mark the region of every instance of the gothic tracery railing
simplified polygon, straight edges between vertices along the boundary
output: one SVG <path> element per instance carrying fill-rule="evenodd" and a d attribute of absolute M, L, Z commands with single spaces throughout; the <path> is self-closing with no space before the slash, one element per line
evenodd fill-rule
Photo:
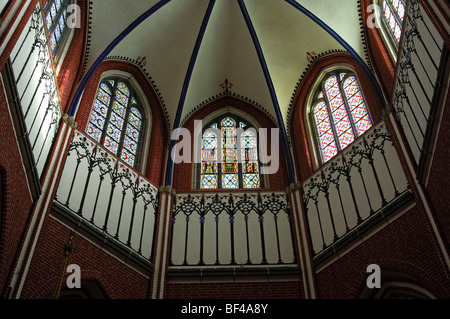
<path fill-rule="evenodd" d="M 404 32 L 404 42 L 400 50 L 399 68 L 397 72 L 393 106 L 417 165 L 421 164 L 425 159 L 426 155 L 427 141 L 431 134 L 435 110 L 437 106 L 439 78 L 445 68 L 444 58 L 448 58 L 448 52 L 441 37 L 427 16 L 423 14 L 424 10 L 418 0 L 410 0 L 409 10 L 405 18 L 407 22 Z"/>
<path fill-rule="evenodd" d="M 26 131 L 32 149 L 35 165 L 41 179 L 60 126 L 62 115 L 61 106 L 52 56 L 44 26 L 42 9 L 39 3 L 36 7 L 11 53 L 10 58 L 15 83 L 17 90 L 17 98 L 21 105 Z"/>
<path fill-rule="evenodd" d="M 224 193 L 216 194 L 203 193 L 195 194 L 180 194 L 176 196 L 173 218 L 173 227 L 171 265 L 176 266 L 247 265 L 291 264 L 296 263 L 291 228 L 291 215 L 287 197 L 284 193 L 247 193 L 228 194 Z"/>
<path fill-rule="evenodd" d="M 156 216 L 158 209 L 158 189 L 124 163 L 79 131 L 76 131 L 72 141 L 55 200 L 59 207 L 70 212 L 96 228 L 100 232 L 132 249 L 138 254 L 151 261 L 152 257 Z"/>
<path fill-rule="evenodd" d="M 380 123 L 354 142 L 348 149 L 339 155 L 303 184 L 304 200 L 313 250 L 313 256 L 316 257 L 328 250 L 334 251 L 354 231 L 361 233 L 363 228 L 372 220 L 378 217 L 383 218 L 394 209 L 396 203 L 402 199 L 409 199 L 409 188 L 406 178 L 389 134 L 384 123 Z"/>

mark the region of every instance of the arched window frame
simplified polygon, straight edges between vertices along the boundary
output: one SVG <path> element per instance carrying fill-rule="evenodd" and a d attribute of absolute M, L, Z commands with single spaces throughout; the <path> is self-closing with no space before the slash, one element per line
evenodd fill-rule
<path fill-rule="evenodd" d="M 74 29 L 67 26 L 67 10 L 70 4 L 76 4 L 76 0 L 49 0 L 46 5 L 44 9 L 44 13 L 45 15 L 44 19 L 48 35 L 49 42 L 50 48 L 52 52 L 55 63 L 56 72 L 58 73 L 68 49 L 68 48 L 73 37 Z M 61 34 L 55 45 L 52 44 L 52 39 L 58 29 Z M 56 13 L 52 12 L 52 8 L 59 2 L 61 4 L 60 9 Z M 61 32 L 61 25 L 60 23 L 61 19 L 64 19 L 64 28 Z"/>
<path fill-rule="evenodd" d="M 389 53 L 392 59 L 396 62 L 399 50 L 400 39 L 396 38 L 394 32 L 388 22 L 385 13 L 385 6 L 387 6 L 393 15 L 395 20 L 397 24 L 400 29 L 400 38 L 403 34 L 405 18 L 407 14 L 407 0 L 395 0 L 402 5 L 405 11 L 403 21 L 395 9 L 392 4 L 393 0 L 377 0 L 376 2 L 377 6 L 375 6 L 377 21 L 382 39 L 387 47 Z"/>
<path fill-rule="evenodd" d="M 107 72 L 99 82 L 86 128 L 86 134 L 118 158 L 135 170 L 144 173 L 143 169 L 146 165 L 145 160 L 147 156 L 148 148 L 145 147 L 150 139 L 150 130 L 149 126 L 151 121 L 151 115 L 146 112 L 148 108 L 145 97 L 137 84 L 134 79 L 122 72 Z M 105 139 L 107 135 L 108 126 L 111 120 L 111 115 L 113 111 L 112 107 L 114 103 L 117 86 L 119 82 L 123 82 L 126 85 L 130 92 L 120 139 L 116 155 L 104 146 Z M 139 136 L 137 146 L 136 157 L 133 165 L 131 165 L 122 159 L 121 158 L 123 148 L 123 144 L 126 133 L 129 116 L 133 107 L 134 107 L 138 110 L 142 117 L 141 128 L 139 132 Z M 93 112 L 95 112 L 95 103 L 102 84 L 105 84 L 110 90 L 111 96 L 107 110 L 105 122 L 103 126 L 101 136 L 97 139 L 88 133 L 90 123 Z M 110 81 L 114 81 L 114 86 L 111 85 Z M 134 97 L 134 99 L 137 103 L 132 102 Z"/>
<path fill-rule="evenodd" d="M 329 101 L 327 99 L 325 85 L 327 79 L 334 75 L 338 78 L 340 93 L 342 95 L 349 120 L 351 124 L 354 140 L 363 135 L 368 129 L 363 134 L 358 134 L 358 130 L 355 128 L 355 124 L 351 115 L 351 110 L 342 84 L 351 76 L 355 77 L 364 103 L 367 114 L 371 124 L 370 127 L 374 125 L 367 102 L 361 83 L 356 73 L 348 65 L 336 65 L 323 70 L 313 86 L 308 97 L 305 112 L 306 125 L 310 139 L 310 142 L 313 166 L 317 168 L 333 159 L 341 152 L 346 149 L 349 145 L 343 148 L 339 144 L 338 134 L 333 126 L 333 134 L 338 150 L 336 154 L 331 158 L 327 160 L 324 159 L 323 152 L 317 126 L 316 120 L 314 114 L 314 109 L 321 99 L 317 97 L 324 91 L 324 100 L 327 106 L 328 113 L 329 117 L 331 113 Z M 340 78 L 340 74 L 342 74 L 345 73 L 345 77 Z"/>
<path fill-rule="evenodd" d="M 203 139 L 205 132 L 214 125 L 217 124 L 217 129 L 221 130 L 221 122 L 228 117 L 232 118 L 236 121 L 238 129 L 240 123 L 244 124 L 243 130 L 246 131 L 252 127 L 256 132 L 257 144 L 256 148 L 257 150 L 258 160 L 259 188 L 246 188 L 244 187 L 242 163 L 238 163 L 238 178 L 239 188 L 232 188 L 231 190 L 248 189 L 257 189 L 264 188 L 266 184 L 265 178 L 263 174 L 261 174 L 261 167 L 260 140 L 257 125 L 252 124 L 251 121 L 242 116 L 229 112 L 219 114 L 215 114 L 212 120 L 208 120 L 207 124 L 202 127 L 201 134 L 200 156 L 202 160 Z M 224 188 L 222 184 L 222 176 L 223 178 L 222 167 L 223 163 L 217 163 L 217 173 L 218 179 L 217 184 L 217 188 L 202 188 L 202 167 L 203 161 L 200 163 L 196 163 L 194 173 L 196 177 L 195 180 L 195 188 L 206 190 L 230 190 L 229 188 Z"/>

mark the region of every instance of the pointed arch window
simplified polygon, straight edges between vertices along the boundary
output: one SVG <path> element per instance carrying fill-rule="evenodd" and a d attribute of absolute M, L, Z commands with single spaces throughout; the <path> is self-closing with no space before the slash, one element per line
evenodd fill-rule
<path fill-rule="evenodd" d="M 323 163 L 327 162 L 352 143 L 355 139 L 363 134 L 372 127 L 372 121 L 368 112 L 365 101 L 356 76 L 351 72 L 345 70 L 329 72 L 325 77 L 316 93 L 311 110 L 311 120 L 316 141 L 320 156 Z"/>
<path fill-rule="evenodd" d="M 45 18 L 51 47 L 54 57 L 60 52 L 62 47 L 64 46 L 64 42 L 70 30 L 67 26 L 67 9 L 70 4 L 72 4 L 72 0 L 49 0 L 45 8 Z"/>
<path fill-rule="evenodd" d="M 109 78 L 101 82 L 96 96 L 87 128 L 86 133 L 112 153 L 135 169 L 139 169 L 139 159 L 142 147 L 143 134 L 145 122 L 144 114 L 139 101 L 131 86 L 124 80 L 117 78 Z"/>
<path fill-rule="evenodd" d="M 260 173 L 260 165 L 258 149 L 258 135 L 256 130 L 245 120 L 233 115 L 228 115 L 217 118 L 204 127 L 202 139 L 202 160 L 199 168 L 198 181 L 198 188 L 205 189 L 247 189 L 263 187 L 263 180 Z"/>
<path fill-rule="evenodd" d="M 383 14 L 382 19 L 384 27 L 389 35 L 391 42 L 397 47 L 399 45 L 402 33 L 402 28 L 406 10 L 406 0 L 382 0 L 382 4 Z"/>

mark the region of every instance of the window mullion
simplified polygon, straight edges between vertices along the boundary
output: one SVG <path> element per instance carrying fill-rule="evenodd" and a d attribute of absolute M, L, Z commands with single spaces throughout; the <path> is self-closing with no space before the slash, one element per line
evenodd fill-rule
<path fill-rule="evenodd" d="M 103 129 L 102 134 L 100 141 L 100 142 L 102 145 L 104 144 L 110 122 L 111 114 L 113 109 L 113 105 L 116 97 L 117 83 L 115 83 L 115 84 L 111 91 L 111 97 L 110 102 L 108 107 L 108 111 L 106 115 L 105 122 Z M 109 83 L 103 82 L 104 83 L 109 86 L 110 86 Z M 100 86 L 100 91 L 101 89 L 101 84 Z"/>
<path fill-rule="evenodd" d="M 333 114 L 332 115 L 331 104 L 329 100 L 328 93 L 328 92 L 325 87 L 324 82 L 325 84 L 326 79 L 322 82 L 322 86 L 324 90 L 324 100 L 327 107 L 328 114 L 333 134 L 335 138 L 335 143 L 338 150 L 339 151 L 343 150 L 341 148 L 339 137 L 336 130 L 336 125 Z M 322 154 L 322 149 L 321 144 L 319 144 L 321 151 Z M 316 126 L 317 128 L 317 123 Z M 323 158 L 323 154 L 322 155 Z"/>
<path fill-rule="evenodd" d="M 343 84 L 347 78 L 354 74 L 347 74 L 342 81 L 338 79 L 339 83 L 339 86 L 343 99 L 347 113 L 351 126 L 355 140 L 358 136 L 358 131 L 356 128 L 356 123 L 354 123 L 353 115 L 351 111 L 350 104 L 349 106 L 347 95 L 343 86 Z"/>
<path fill-rule="evenodd" d="M 127 127 L 129 118 L 131 111 L 130 102 L 131 104 L 131 94 L 130 96 L 127 104 L 127 108 L 125 114 L 123 128 L 122 126 L 120 138 L 118 142 L 119 146 L 118 147 L 117 156 L 118 154 L 119 159 L 122 158 L 122 152 L 124 147 L 124 143 Z"/>

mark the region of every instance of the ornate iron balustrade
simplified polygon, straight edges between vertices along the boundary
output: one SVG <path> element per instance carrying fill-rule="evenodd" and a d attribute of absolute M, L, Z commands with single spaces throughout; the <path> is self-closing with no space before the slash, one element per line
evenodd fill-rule
<path fill-rule="evenodd" d="M 107 234 L 112 238 L 132 249 L 138 254 L 152 261 L 156 215 L 158 211 L 158 189 L 121 161 L 80 132 L 75 131 L 55 200 L 62 207 L 86 221 L 100 232 Z"/>
<path fill-rule="evenodd" d="M 171 240 L 171 266 L 246 265 L 292 264 L 296 262 L 291 224 L 291 214 L 286 194 L 263 194 L 259 193 L 229 194 L 190 194 L 176 195 L 173 218 L 173 234 Z"/>
<path fill-rule="evenodd" d="M 416 162 L 418 165 L 423 155 L 427 138 L 431 135 L 430 120 L 434 111 L 439 96 L 436 90 L 439 74 L 445 67 L 441 61 L 441 57 L 446 57 L 448 53 L 443 40 L 429 19 L 422 14 L 423 10 L 418 0 L 411 0 L 408 13 L 405 17 L 407 22 L 404 34 L 404 45 L 400 48 L 401 56 L 397 75 L 394 102 L 394 108 Z"/>
<path fill-rule="evenodd" d="M 42 9 L 38 3 L 10 56 L 14 79 L 16 83 L 18 97 L 22 110 L 28 136 L 33 153 L 35 164 L 41 178 L 51 150 L 59 129 L 62 114 L 54 67 L 52 60 L 52 55 L 45 30 Z"/>
<path fill-rule="evenodd" d="M 336 250 L 355 229 L 360 232 L 371 221 L 390 212 L 398 201 L 409 197 L 409 187 L 401 165 L 384 123 L 381 123 L 367 132 L 353 143 L 349 148 L 325 166 L 316 174 L 303 184 L 304 200 L 313 250 L 313 254 L 315 258 L 329 249 Z"/>

